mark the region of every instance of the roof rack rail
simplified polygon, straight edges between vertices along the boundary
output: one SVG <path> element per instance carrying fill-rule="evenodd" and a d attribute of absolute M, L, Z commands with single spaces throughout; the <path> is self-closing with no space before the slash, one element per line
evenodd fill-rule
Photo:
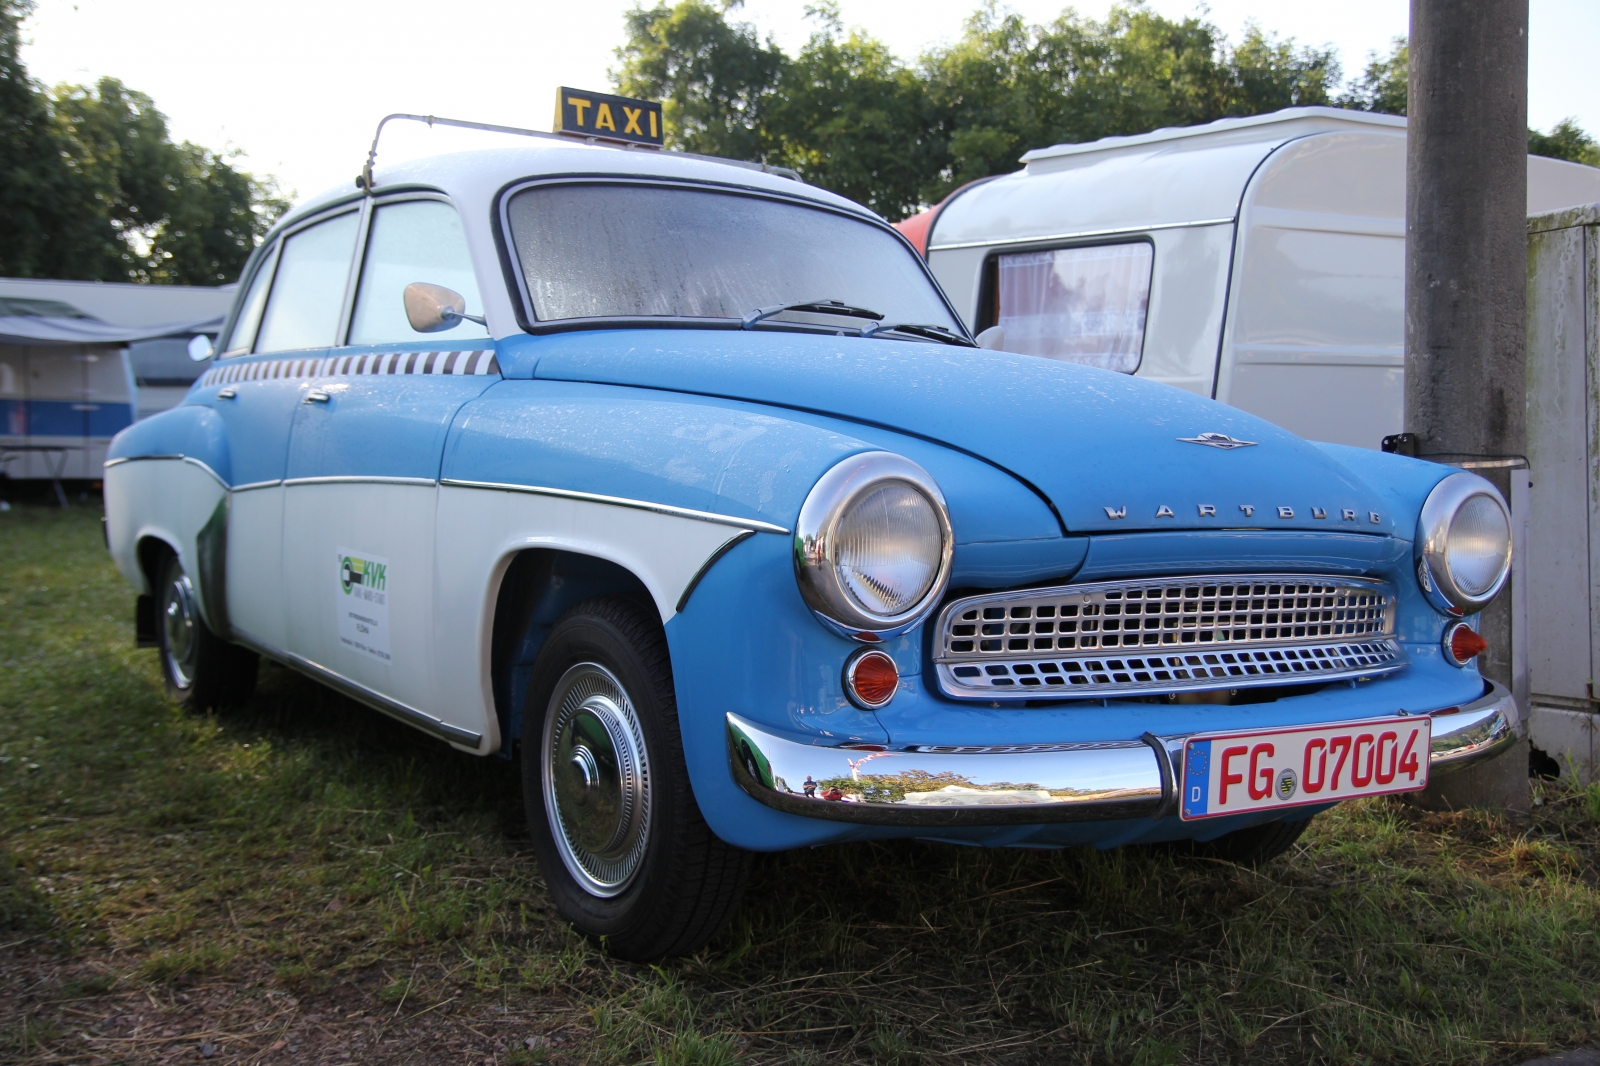
<path fill-rule="evenodd" d="M 417 114 L 393 113 L 383 117 L 378 124 L 366 162 L 356 180 L 356 186 L 371 195 L 374 185 L 374 167 L 380 138 L 385 125 L 392 120 L 405 120 L 425 123 L 430 127 L 437 125 L 569 142 L 575 141 L 619 150 L 663 151 L 655 147 L 578 134 L 558 133 Z M 803 182 L 799 172 L 789 168 L 668 149 L 671 154 L 767 173 Z"/>

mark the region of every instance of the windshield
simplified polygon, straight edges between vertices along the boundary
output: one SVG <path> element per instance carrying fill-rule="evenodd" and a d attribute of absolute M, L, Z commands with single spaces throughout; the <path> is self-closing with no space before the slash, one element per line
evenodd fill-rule
<path fill-rule="evenodd" d="M 880 227 L 830 211 L 772 199 L 670 186 L 565 183 L 535 186 L 514 194 L 507 207 L 510 230 L 536 316 L 540 321 L 625 316 L 741 319 L 756 309 L 803 302 L 834 300 L 882 314 L 884 323 L 919 323 L 962 332 L 922 267 L 902 241 Z M 872 323 L 789 311 L 783 317 L 855 331 Z"/>

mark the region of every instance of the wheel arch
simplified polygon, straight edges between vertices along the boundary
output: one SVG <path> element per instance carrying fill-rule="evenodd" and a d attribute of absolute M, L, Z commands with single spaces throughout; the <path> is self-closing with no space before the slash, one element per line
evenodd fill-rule
<path fill-rule="evenodd" d="M 518 550 L 505 559 L 494 603 L 489 651 L 493 705 L 500 734 L 500 755 L 511 758 L 520 738 L 524 699 L 532 668 L 552 626 L 571 606 L 599 596 L 618 596 L 637 601 L 654 618 L 659 618 L 655 599 L 642 579 L 622 564 L 597 556 L 560 548 L 535 547 Z"/>

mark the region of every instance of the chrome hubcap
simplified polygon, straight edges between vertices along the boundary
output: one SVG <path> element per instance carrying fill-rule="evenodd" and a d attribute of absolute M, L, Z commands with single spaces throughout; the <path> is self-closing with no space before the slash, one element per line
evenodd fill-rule
<path fill-rule="evenodd" d="M 193 660 L 197 643 L 195 628 L 196 621 L 192 586 L 188 578 L 180 571 L 169 582 L 165 591 L 162 613 L 167 661 L 174 684 L 181 689 L 189 688 L 193 675 Z"/>
<path fill-rule="evenodd" d="M 650 797 L 649 769 L 638 718 L 625 690 L 610 671 L 595 663 L 581 663 L 570 668 L 556 685 L 546 717 L 540 770 L 546 808 L 555 841 L 568 871 L 591 894 L 602 897 L 616 896 L 628 886 L 640 867 L 648 841 Z"/>

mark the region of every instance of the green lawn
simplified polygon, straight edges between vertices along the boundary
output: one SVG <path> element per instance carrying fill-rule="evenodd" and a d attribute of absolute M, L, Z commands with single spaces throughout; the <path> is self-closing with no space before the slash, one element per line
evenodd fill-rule
<path fill-rule="evenodd" d="M 0 1061 L 220 1062 L 913 1063 L 1511 1062 L 1600 1040 L 1600 793 L 1546 793 L 1530 828 L 1474 814 L 1435 816 L 1394 801 L 1365 801 L 1322 816 L 1291 855 L 1260 871 L 1146 851 L 995 852 L 917 844 L 845 846 L 761 859 L 737 921 L 704 955 L 651 968 L 610 962 L 556 918 L 524 842 L 515 767 L 462 755 L 272 666 L 252 707 L 219 717 L 184 716 L 165 702 L 153 653 L 132 648 L 132 596 L 103 553 L 97 512 L 82 504 L 70 512 L 19 506 L 0 518 Z"/>

